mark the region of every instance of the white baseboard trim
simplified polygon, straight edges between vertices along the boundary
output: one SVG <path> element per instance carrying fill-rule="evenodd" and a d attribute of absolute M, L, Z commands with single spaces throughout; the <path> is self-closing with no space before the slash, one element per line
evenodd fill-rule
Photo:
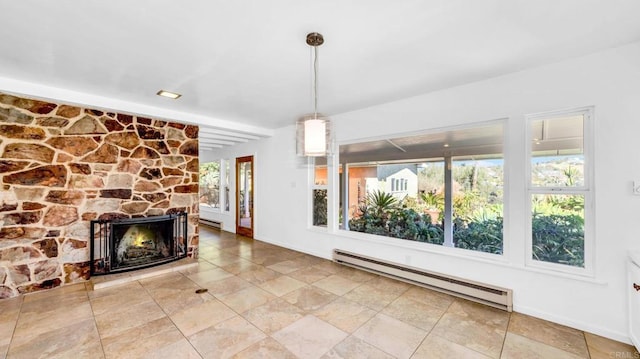
<path fill-rule="evenodd" d="M 322 253 L 316 253 L 311 251 L 307 248 L 303 248 L 295 246 L 291 246 L 290 243 L 286 243 L 262 237 L 260 238 L 254 236 L 254 239 L 260 241 L 278 246 L 293 250 L 300 252 L 317 257 L 329 260 L 332 260 L 332 257 L 330 255 L 328 256 Z"/>
<path fill-rule="evenodd" d="M 568 318 L 551 314 L 546 312 L 544 312 L 528 307 L 514 304 L 514 311 L 520 313 L 528 315 L 545 320 L 577 329 L 583 331 L 628 344 L 633 345 L 629 337 L 628 333 L 615 331 L 604 328 L 586 322 L 572 320 Z"/>

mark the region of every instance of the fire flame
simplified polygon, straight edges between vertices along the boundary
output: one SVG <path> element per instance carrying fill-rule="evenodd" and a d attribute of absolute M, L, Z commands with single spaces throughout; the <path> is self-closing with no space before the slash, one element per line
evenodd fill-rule
<path fill-rule="evenodd" d="M 144 246 L 145 242 L 147 241 L 145 236 L 141 233 L 139 233 L 136 237 L 136 238 L 133 244 L 137 247 L 141 247 Z"/>

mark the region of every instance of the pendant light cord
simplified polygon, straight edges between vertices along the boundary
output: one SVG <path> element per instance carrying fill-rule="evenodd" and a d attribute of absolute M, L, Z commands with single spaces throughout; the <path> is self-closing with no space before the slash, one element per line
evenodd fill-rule
<path fill-rule="evenodd" d="M 318 51 L 317 46 L 313 46 L 313 51 L 314 55 L 313 59 L 314 81 L 314 118 L 316 119 L 318 118 L 317 114 L 318 98 L 318 93 L 317 76 L 318 78 L 317 52 Z"/>

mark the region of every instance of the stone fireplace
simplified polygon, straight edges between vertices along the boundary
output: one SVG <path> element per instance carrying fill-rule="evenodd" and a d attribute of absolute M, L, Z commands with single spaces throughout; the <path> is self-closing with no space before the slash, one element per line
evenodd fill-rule
<path fill-rule="evenodd" d="M 91 270 L 90 235 L 91 221 L 127 220 L 186 213 L 187 234 L 183 243 L 187 256 L 198 257 L 198 184 L 199 180 L 198 145 L 198 127 L 179 123 L 105 110 L 92 109 L 0 93 L 0 230 L 0 299 L 89 279 Z M 136 251 L 125 249 L 126 256 L 131 259 Z M 168 248 L 159 248 L 161 254 Z"/>
<path fill-rule="evenodd" d="M 176 214 L 126 219 L 100 220 L 91 221 L 91 256 L 90 261 L 91 275 L 99 275 L 144 268 L 169 262 L 187 257 L 186 239 L 187 235 L 187 212 Z"/>

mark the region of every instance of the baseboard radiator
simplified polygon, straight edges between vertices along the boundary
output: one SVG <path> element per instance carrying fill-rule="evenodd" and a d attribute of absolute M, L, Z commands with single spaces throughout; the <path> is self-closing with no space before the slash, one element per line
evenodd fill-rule
<path fill-rule="evenodd" d="M 467 280 L 460 278 L 423 270 L 404 265 L 364 256 L 334 248 L 333 253 L 333 260 L 338 263 L 377 274 L 403 281 L 480 303 L 511 312 L 513 308 L 512 290 Z"/>
<path fill-rule="evenodd" d="M 222 228 L 221 222 L 203 218 L 200 218 L 199 221 L 200 223 L 213 227 L 220 229 Z"/>

